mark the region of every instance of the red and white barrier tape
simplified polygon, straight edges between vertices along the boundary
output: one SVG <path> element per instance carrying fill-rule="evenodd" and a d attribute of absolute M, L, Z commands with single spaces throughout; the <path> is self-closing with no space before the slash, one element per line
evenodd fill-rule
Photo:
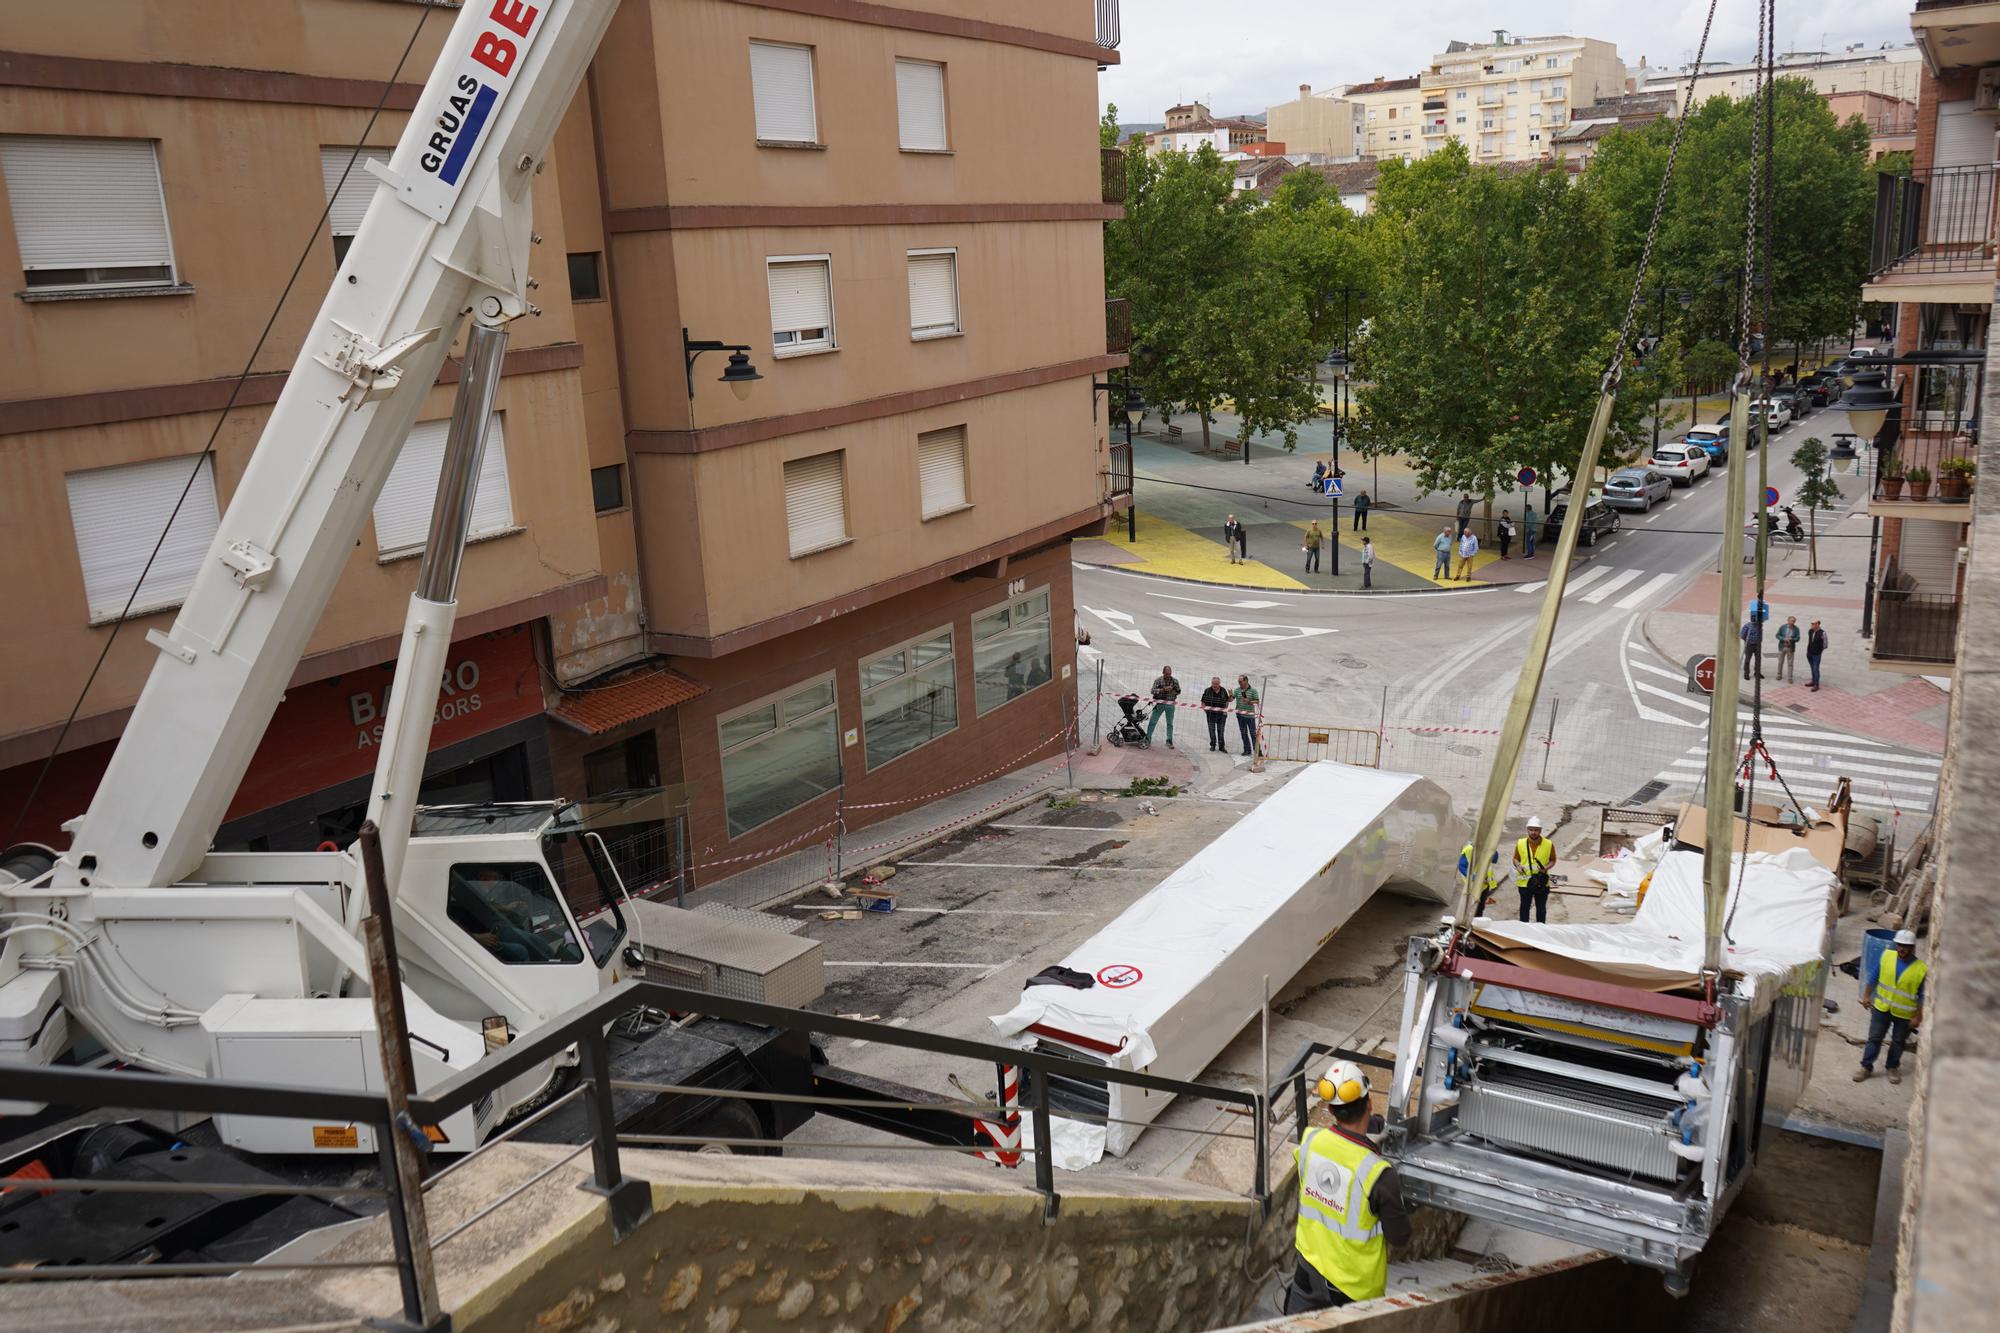
<path fill-rule="evenodd" d="M 1067 727 L 1046 737 L 1013 759 L 1002 763 L 975 777 L 949 787 L 897 800 L 866 803 L 848 803 L 843 808 L 848 811 L 880 809 L 924 803 L 968 789 L 1019 766 L 1033 757 L 1053 742 L 1064 739 L 1070 732 Z"/>

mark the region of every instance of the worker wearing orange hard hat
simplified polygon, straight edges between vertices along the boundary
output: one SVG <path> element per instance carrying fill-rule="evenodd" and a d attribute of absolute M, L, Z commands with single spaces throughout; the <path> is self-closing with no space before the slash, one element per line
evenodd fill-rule
<path fill-rule="evenodd" d="M 1332 1109 L 1333 1127 L 1308 1127 L 1295 1151 L 1299 1188 L 1295 1270 L 1284 1296 L 1284 1313 L 1290 1314 L 1345 1305 L 1382 1296 L 1386 1291 L 1387 1245 L 1407 1243 L 1412 1225 L 1402 1200 L 1399 1176 L 1370 1139 L 1370 1083 L 1363 1069 L 1351 1060 L 1336 1060 L 1314 1086 L 1317 1097 Z"/>

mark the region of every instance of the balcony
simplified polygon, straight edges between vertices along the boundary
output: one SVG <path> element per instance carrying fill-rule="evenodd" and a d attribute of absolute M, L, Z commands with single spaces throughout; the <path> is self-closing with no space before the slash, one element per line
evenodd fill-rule
<path fill-rule="evenodd" d="M 1905 664 L 1918 667 L 1951 667 L 1955 662 L 1961 599 L 1954 593 L 1927 593 L 1885 588 L 1877 594 L 1871 657 L 1880 664 Z"/>
<path fill-rule="evenodd" d="M 1911 19 L 1912 33 L 1933 70 L 1947 70 L 1976 68 L 2000 62 L 2000 20 L 1996 20 L 1994 5 L 1973 0 L 1917 0 Z"/>
<path fill-rule="evenodd" d="M 1986 304 L 1991 302 L 1995 267 L 1995 165 L 1986 165 L 1916 170 L 1907 175 L 1879 174 L 1870 255 L 1871 280 L 1862 288 L 1863 300 Z"/>
<path fill-rule="evenodd" d="M 1121 43 L 1121 23 L 1120 0 L 1096 0 L 1096 40 L 1099 47 L 1106 50 L 1115 50 Z"/>
<path fill-rule="evenodd" d="M 1132 446 L 1124 443 L 1112 443 L 1109 449 L 1108 501 L 1114 503 L 1121 498 L 1129 498 L 1133 492 L 1133 465 Z"/>
<path fill-rule="evenodd" d="M 1427 121 L 1423 127 L 1423 133 L 1426 137 L 1443 136 L 1447 131 L 1446 123 L 1442 118 L 1437 120 Z"/>
<path fill-rule="evenodd" d="M 1132 324 L 1130 302 L 1126 298 L 1106 299 L 1105 305 L 1106 327 L 1106 352 L 1114 354 L 1130 353 L 1132 338 Z"/>
<path fill-rule="evenodd" d="M 1127 177 L 1123 149 L 1104 146 L 1101 150 L 1102 202 L 1106 204 L 1124 204 L 1127 197 Z"/>

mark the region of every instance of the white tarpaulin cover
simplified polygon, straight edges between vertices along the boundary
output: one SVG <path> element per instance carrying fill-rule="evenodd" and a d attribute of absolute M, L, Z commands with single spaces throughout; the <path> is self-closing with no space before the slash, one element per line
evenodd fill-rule
<path fill-rule="evenodd" d="M 1478 934 L 1508 947 L 1524 947 L 1589 963 L 1599 971 L 1652 986 L 1696 983 L 1705 953 L 1703 857 L 1698 851 L 1670 852 L 1654 872 L 1646 897 L 1631 921 L 1606 925 L 1479 922 Z M 1746 869 L 1741 854 L 1732 857 L 1730 906 L 1734 913 L 1725 943 L 1725 970 L 1744 974 L 1755 989 L 1797 968 L 1822 961 L 1835 881 L 1834 875 L 1803 848 L 1777 854 L 1751 853 Z"/>
<path fill-rule="evenodd" d="M 1064 959 L 1062 965 L 1097 978 L 1090 990 L 1043 984 L 1025 988 L 1019 1004 L 993 1021 L 1003 1036 L 1030 1047 L 1038 1038 L 1070 1046 L 1115 1066 L 1183 1079 L 1197 1076 L 1260 1009 L 1266 975 L 1275 995 L 1374 892 L 1390 881 L 1439 903 L 1455 882 L 1455 860 L 1465 832 L 1442 789 L 1423 777 L 1320 762 L 1309 766 Z M 1110 1115 L 1141 1121 L 1153 1119 L 1170 1099 L 1112 1087 Z M 1122 1156 L 1142 1126 L 1111 1125 L 1106 1147 Z"/>

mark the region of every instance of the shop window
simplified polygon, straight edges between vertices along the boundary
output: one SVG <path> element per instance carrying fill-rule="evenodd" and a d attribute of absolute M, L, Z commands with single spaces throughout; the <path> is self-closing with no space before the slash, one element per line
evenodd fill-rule
<path fill-rule="evenodd" d="M 554 887 L 542 867 L 534 862 L 510 863 L 460 863 L 452 866 L 447 906 L 449 918 L 501 962 L 508 964 L 575 964 L 585 960 Z"/>
<path fill-rule="evenodd" d="M 954 639 L 948 628 L 860 662 L 860 681 L 866 765 L 872 770 L 954 730 L 958 723 Z"/>
<path fill-rule="evenodd" d="M 841 780 L 837 706 L 831 674 L 814 682 L 723 715 L 718 722 L 726 813 L 730 837 L 737 837 L 837 787 Z"/>
<path fill-rule="evenodd" d="M 973 617 L 975 697 L 976 715 L 985 714 L 1051 680 L 1053 669 L 1049 591 L 1043 589 Z"/>

